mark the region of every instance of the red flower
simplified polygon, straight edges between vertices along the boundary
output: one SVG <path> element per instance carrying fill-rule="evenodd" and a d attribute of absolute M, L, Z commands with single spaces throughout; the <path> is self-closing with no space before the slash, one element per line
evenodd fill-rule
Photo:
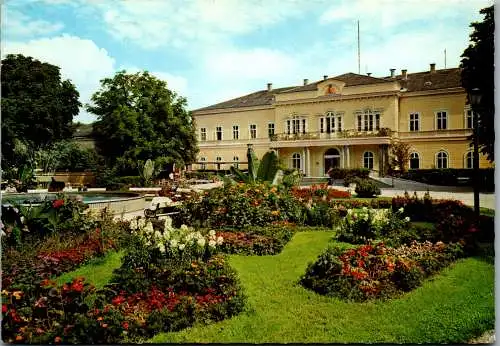
<path fill-rule="evenodd" d="M 72 289 L 73 290 L 77 292 L 82 292 L 84 286 L 82 282 L 77 282 L 79 281 L 75 282 L 74 282 L 71 287 Z"/>
<path fill-rule="evenodd" d="M 56 209 L 64 205 L 64 200 L 60 199 L 58 200 L 54 200 L 52 206 Z"/>
<path fill-rule="evenodd" d="M 123 321 L 122 326 L 126 331 L 129 327 L 129 326 L 128 322 L 124 322 Z"/>
<path fill-rule="evenodd" d="M 61 343 L 62 342 L 62 338 L 58 336 L 56 336 L 54 340 L 55 343 Z"/>
<path fill-rule="evenodd" d="M 2 304 L 2 313 L 6 313 L 8 310 L 8 308 L 6 304 Z"/>
<path fill-rule="evenodd" d="M 112 299 L 112 304 L 116 306 L 122 304 L 124 301 L 125 303 L 125 298 L 121 296 L 118 296 Z"/>

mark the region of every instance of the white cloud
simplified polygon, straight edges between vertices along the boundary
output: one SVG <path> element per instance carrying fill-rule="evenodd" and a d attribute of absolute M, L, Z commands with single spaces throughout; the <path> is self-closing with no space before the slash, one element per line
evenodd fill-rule
<path fill-rule="evenodd" d="M 185 77 L 177 75 L 172 74 L 168 72 L 162 71 L 147 71 L 152 75 L 162 80 L 167 82 L 167 87 L 168 89 L 176 92 L 179 96 L 185 97 L 188 90 L 187 85 L 188 87 L 188 81 Z M 134 66 L 124 66 L 118 69 L 121 70 L 126 70 L 127 73 L 135 73 L 144 71 L 145 69 Z"/>
<path fill-rule="evenodd" d="M 60 31 L 65 26 L 60 22 L 52 23 L 47 21 L 38 19 L 36 20 L 26 15 L 15 9 L 12 9 L 7 6 L 3 6 L 2 11 L 2 26 L 5 31 L 3 35 L 8 35 L 12 37 L 26 37 L 41 36 L 55 33 Z"/>
<path fill-rule="evenodd" d="M 191 0 L 173 1 L 151 0 L 146 2 L 129 0 L 121 2 L 91 2 L 100 14 L 107 25 L 109 33 L 117 39 L 131 40 L 145 48 L 157 48 L 161 46 L 173 46 L 177 48 L 185 47 L 190 43 L 196 42 L 206 44 L 219 42 L 231 35 L 249 33 L 262 27 L 276 23 L 288 18 L 300 15 L 308 8 L 308 2 L 293 0 L 284 1 L 272 0 L 249 0 L 245 1 L 225 0 Z"/>
<path fill-rule="evenodd" d="M 27 42 L 16 42 L 12 41 L 3 43 L 2 55 L 11 54 L 22 54 L 27 56 L 31 56 L 43 62 L 47 62 L 61 67 L 61 74 L 64 79 L 70 79 L 76 86 L 80 94 L 80 101 L 84 104 L 89 102 L 91 96 L 99 87 L 101 78 L 110 77 L 115 71 L 114 67 L 115 61 L 108 53 L 105 49 L 98 47 L 93 41 L 73 36 L 65 35 L 57 37 L 32 40 Z M 96 118 L 92 115 L 88 114 L 82 109 L 79 115 L 74 119 L 86 122 L 92 121 Z"/>

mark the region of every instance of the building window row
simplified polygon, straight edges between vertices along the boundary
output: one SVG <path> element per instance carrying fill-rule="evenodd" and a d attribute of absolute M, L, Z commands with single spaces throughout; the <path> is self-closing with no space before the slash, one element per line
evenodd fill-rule
<path fill-rule="evenodd" d="M 219 141 L 223 141 L 223 135 L 224 131 L 222 126 L 216 126 L 214 136 L 215 140 Z M 257 124 L 249 124 L 249 139 L 257 139 Z M 240 125 L 232 125 L 232 140 L 240 140 Z M 200 141 L 208 141 L 207 132 L 207 128 L 203 127 L 200 130 Z M 275 130 L 274 123 L 268 123 L 268 132 L 269 136 L 274 135 Z"/>
<path fill-rule="evenodd" d="M 442 110 L 435 113 L 435 130 L 444 130 L 448 129 L 448 115 L 447 111 Z M 420 131 L 420 113 L 416 112 L 409 113 L 409 131 Z M 467 129 L 473 129 L 474 117 L 474 112 L 470 109 L 470 105 L 465 108 L 465 116 L 464 127 Z"/>
<path fill-rule="evenodd" d="M 441 150 L 436 154 L 435 159 L 435 167 L 438 169 L 445 169 L 449 167 L 449 154 L 445 151 Z M 411 169 L 420 169 L 420 156 L 418 152 L 413 152 L 410 154 L 409 167 Z M 470 150 L 464 156 L 464 168 L 471 169 L 473 168 L 473 154 Z"/>

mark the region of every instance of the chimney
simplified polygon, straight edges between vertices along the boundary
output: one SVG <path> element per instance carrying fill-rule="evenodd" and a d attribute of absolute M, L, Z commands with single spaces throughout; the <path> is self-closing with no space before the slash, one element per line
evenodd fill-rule
<path fill-rule="evenodd" d="M 431 63 L 430 66 L 430 72 L 433 73 L 436 71 L 435 68 L 436 64 L 435 63 Z"/>
<path fill-rule="evenodd" d="M 367 76 L 371 76 L 372 73 L 367 73 Z"/>
<path fill-rule="evenodd" d="M 324 75 L 323 78 L 323 80 L 326 80 L 328 77 L 328 75 Z"/>
<path fill-rule="evenodd" d="M 407 79 L 407 69 L 403 69 L 401 70 L 402 74 L 402 79 L 405 80 Z"/>
<path fill-rule="evenodd" d="M 391 76 L 389 77 L 393 78 L 395 75 L 395 69 L 393 68 L 390 69 Z"/>
<path fill-rule="evenodd" d="M 304 79 L 303 82 L 303 84 L 304 86 L 308 84 L 308 79 Z"/>
<path fill-rule="evenodd" d="M 272 90 L 272 83 L 267 83 L 267 90 L 270 91 Z"/>

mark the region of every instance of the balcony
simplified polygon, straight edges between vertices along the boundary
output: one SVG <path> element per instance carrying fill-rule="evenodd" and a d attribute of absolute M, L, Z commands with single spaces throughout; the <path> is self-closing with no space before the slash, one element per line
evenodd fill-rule
<path fill-rule="evenodd" d="M 275 134 L 270 137 L 271 141 L 285 141 L 308 140 L 319 140 L 336 139 L 355 138 L 378 137 L 390 137 L 393 131 L 388 128 L 382 128 L 377 131 L 368 131 L 346 130 L 334 132 L 326 133 L 328 132 L 312 132 L 293 134 Z"/>

